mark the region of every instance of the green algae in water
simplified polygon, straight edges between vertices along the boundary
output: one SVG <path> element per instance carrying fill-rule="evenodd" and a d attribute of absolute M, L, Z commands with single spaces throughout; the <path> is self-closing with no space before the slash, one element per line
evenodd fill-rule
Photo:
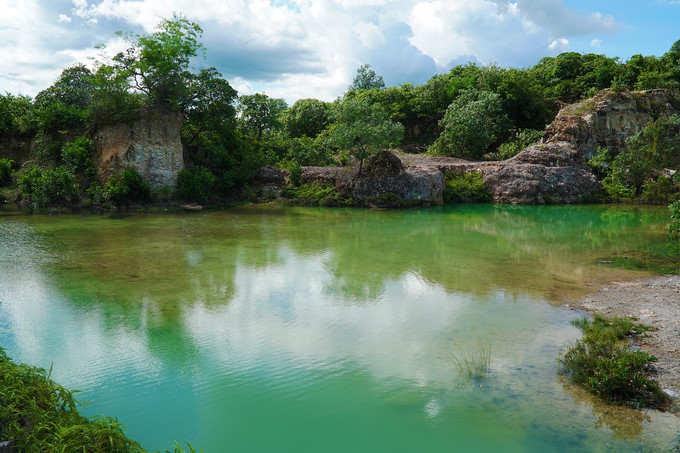
<path fill-rule="evenodd" d="M 555 374 L 558 351 L 579 335 L 569 321 L 575 314 L 559 306 L 580 296 L 591 285 L 645 274 L 596 264 L 599 257 L 663 251 L 667 212 L 663 209 L 627 207 L 513 207 L 477 206 L 382 212 L 346 209 L 298 209 L 256 206 L 187 215 L 138 215 L 114 219 L 106 215 L 30 216 L 0 214 L 0 342 L 15 359 L 46 367 L 53 363 L 53 375 L 62 385 L 82 390 L 81 399 L 93 401 L 84 411 L 114 416 L 127 425 L 129 434 L 149 449 L 165 447 L 170 437 L 213 451 L 656 451 L 671 448 L 680 425 L 673 415 L 627 410 L 617 415 L 562 382 Z M 480 338 L 491 350 L 489 373 L 482 386 L 460 380 L 450 354 L 473 349 Z"/>

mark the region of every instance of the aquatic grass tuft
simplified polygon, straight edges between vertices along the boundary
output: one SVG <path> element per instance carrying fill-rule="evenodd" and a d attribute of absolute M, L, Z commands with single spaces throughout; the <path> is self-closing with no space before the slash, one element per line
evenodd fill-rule
<path fill-rule="evenodd" d="M 456 352 L 449 352 L 455 366 L 462 381 L 469 383 L 483 383 L 487 377 L 491 362 L 491 349 L 489 343 L 477 337 L 474 347 L 469 349 L 458 348 Z"/>

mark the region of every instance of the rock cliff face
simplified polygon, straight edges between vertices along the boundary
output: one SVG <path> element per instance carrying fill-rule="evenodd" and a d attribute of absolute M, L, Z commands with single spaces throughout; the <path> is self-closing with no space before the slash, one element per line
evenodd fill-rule
<path fill-rule="evenodd" d="M 605 89 L 592 98 L 566 107 L 559 112 L 555 119 L 545 132 L 543 142 L 547 143 L 570 142 L 580 153 L 579 159 L 583 164 L 594 155 L 599 147 L 606 148 L 613 154 L 617 154 L 626 146 L 626 140 L 644 128 L 649 122 L 661 117 L 666 117 L 680 113 L 680 94 L 660 89 L 634 92 Z"/>
<path fill-rule="evenodd" d="M 130 167 L 137 171 L 151 187 L 176 186 L 178 173 L 184 168 L 183 151 L 180 134 L 183 119 L 181 113 L 165 108 L 155 108 L 142 111 L 138 119 L 128 123 L 117 123 L 99 127 L 95 134 L 95 163 L 98 178 L 102 183 L 107 181 L 110 175 L 118 173 L 126 167 Z"/>

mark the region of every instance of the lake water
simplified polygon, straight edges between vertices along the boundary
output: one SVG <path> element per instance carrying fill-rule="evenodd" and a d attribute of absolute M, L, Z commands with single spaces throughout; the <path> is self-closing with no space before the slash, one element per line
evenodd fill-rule
<path fill-rule="evenodd" d="M 52 369 L 53 378 L 68 388 L 80 389 L 85 413 L 113 415 L 126 425 L 128 434 L 149 449 L 169 449 L 175 438 L 211 452 L 415 452 L 520 452 L 665 451 L 673 446 L 680 431 L 679 419 L 670 414 L 608 407 L 556 376 L 558 352 L 580 335 L 568 321 L 579 315 L 564 306 L 604 282 L 646 275 L 601 263 L 617 257 L 663 252 L 668 210 L 661 208 L 593 206 L 531 207 L 481 205 L 397 211 L 342 209 L 284 208 L 266 205 L 184 214 L 84 215 L 26 215 L 12 208 L 0 208 L 0 345 L 17 361 Z M 484 380 L 465 378 L 455 362 L 483 348 L 490 348 L 490 370 Z"/>

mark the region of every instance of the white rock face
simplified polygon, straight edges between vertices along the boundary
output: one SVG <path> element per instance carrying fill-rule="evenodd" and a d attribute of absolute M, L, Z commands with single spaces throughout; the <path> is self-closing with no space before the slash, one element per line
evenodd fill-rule
<path fill-rule="evenodd" d="M 138 119 L 128 122 L 122 122 L 99 127 L 95 135 L 95 144 L 96 148 L 95 161 L 98 178 L 104 184 L 112 174 L 117 174 L 128 166 L 137 171 L 152 188 L 166 186 L 176 187 L 178 173 L 185 168 L 180 133 L 183 119 L 181 113 L 167 108 L 154 108 L 142 110 Z"/>

